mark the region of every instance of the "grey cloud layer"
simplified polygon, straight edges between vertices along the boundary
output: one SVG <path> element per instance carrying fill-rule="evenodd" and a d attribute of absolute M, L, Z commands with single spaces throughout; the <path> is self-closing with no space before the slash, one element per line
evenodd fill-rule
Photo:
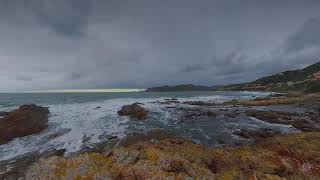
<path fill-rule="evenodd" d="M 159 1 L 141 0 L 137 1 L 119 0 L 1 0 L 0 4 L 0 79 L 1 83 L 0 91 L 14 91 L 75 88 L 146 87 L 165 84 L 188 83 L 205 84 L 209 85 L 235 83 L 253 80 L 261 76 L 292 68 L 297 68 L 320 60 L 320 37 L 318 33 L 320 29 L 320 4 L 313 0 L 302 1 L 298 0 L 271 0 L 265 1 L 247 0 L 243 1 L 221 0 L 167 0 Z"/>

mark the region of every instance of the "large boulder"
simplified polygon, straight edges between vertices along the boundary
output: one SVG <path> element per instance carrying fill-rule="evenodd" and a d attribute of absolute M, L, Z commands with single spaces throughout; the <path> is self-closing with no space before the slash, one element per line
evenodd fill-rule
<path fill-rule="evenodd" d="M 35 105 L 36 104 L 31 104 L 29 105 L 24 105 L 15 110 L 12 111 L 8 113 L 2 118 L 0 118 L 0 144 L 2 144 L 12 140 L 17 137 L 21 137 L 41 132 L 43 130 L 47 127 L 48 117 L 49 112 L 48 108 L 43 107 Z"/>
<path fill-rule="evenodd" d="M 145 120 L 146 118 L 146 114 L 147 114 L 146 110 L 137 103 L 135 103 L 131 105 L 126 105 L 121 108 L 122 109 L 118 111 L 118 114 L 121 116 L 131 116 L 129 117 L 134 118 L 140 120 Z"/>

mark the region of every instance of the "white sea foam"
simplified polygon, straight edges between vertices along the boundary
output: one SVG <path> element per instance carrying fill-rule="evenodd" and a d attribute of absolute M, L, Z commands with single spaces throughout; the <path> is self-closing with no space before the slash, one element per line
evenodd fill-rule
<path fill-rule="evenodd" d="M 36 150 L 45 150 L 54 148 L 61 149 L 66 149 L 67 153 L 79 151 L 83 146 L 98 143 L 100 135 L 114 135 L 122 138 L 125 134 L 126 122 L 129 120 L 125 117 L 118 117 L 117 112 L 116 111 L 126 102 L 119 99 L 117 100 L 110 100 L 99 102 L 95 102 L 76 104 L 63 104 L 50 106 L 51 115 L 49 119 L 49 128 L 39 134 L 38 134 L 15 139 L 7 144 L 0 146 L 0 160 L 9 159 L 16 156 L 22 155 L 28 152 L 32 152 Z M 86 144 L 82 142 L 84 136 L 89 137 L 90 138 Z"/>
<path fill-rule="evenodd" d="M 49 127 L 41 133 L 20 138 L 17 138 L 10 142 L 0 146 L 0 160 L 5 160 L 31 152 L 38 151 L 44 151 L 50 149 L 66 149 L 67 153 L 77 152 L 85 146 L 91 146 L 102 141 L 100 137 L 115 136 L 121 138 L 131 131 L 128 129 L 144 129 L 149 128 L 148 123 L 154 126 L 150 128 L 168 128 L 177 129 L 182 128 L 175 123 L 176 114 L 172 112 L 162 104 L 154 103 L 156 101 L 163 101 L 166 99 L 172 97 L 162 97 L 160 98 L 119 98 L 100 101 L 81 103 L 63 104 L 49 105 L 51 114 L 49 120 Z M 126 117 L 121 117 L 117 115 L 117 111 L 124 105 L 134 103 L 137 102 L 143 103 L 145 108 L 153 113 L 153 117 L 149 118 L 146 122 L 136 122 L 131 121 Z M 186 98 L 179 98 L 179 101 L 204 101 L 223 102 L 235 98 L 249 98 L 253 96 L 266 95 L 264 94 L 243 93 L 233 96 L 215 95 L 201 96 Z M 194 131 L 204 136 L 205 139 L 211 139 L 201 127 L 197 127 Z"/>

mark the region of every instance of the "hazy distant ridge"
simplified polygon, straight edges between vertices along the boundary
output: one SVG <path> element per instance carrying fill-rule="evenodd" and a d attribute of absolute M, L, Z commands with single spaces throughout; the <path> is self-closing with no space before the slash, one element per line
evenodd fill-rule
<path fill-rule="evenodd" d="M 318 62 L 305 68 L 296 70 L 287 71 L 274 75 L 264 77 L 252 82 L 247 83 L 237 84 L 222 86 L 201 86 L 189 84 L 181 85 L 168 86 L 164 86 L 149 88 L 145 91 L 150 92 L 160 92 L 183 91 L 215 91 L 219 90 L 224 91 L 292 91 L 315 92 L 320 92 L 320 62 Z"/>
<path fill-rule="evenodd" d="M 252 91 L 292 91 L 315 92 L 320 92 L 320 62 L 319 62 L 305 68 L 296 70 L 286 71 L 278 74 L 265 77 L 259 79 L 255 81 L 248 83 L 239 84 L 226 86 L 218 88 L 217 90 L 229 90 L 233 91 L 234 90 L 241 91 L 245 90 Z"/>
<path fill-rule="evenodd" d="M 205 86 L 194 85 L 190 84 L 186 84 L 182 85 L 166 86 L 164 86 L 149 88 L 145 91 L 150 92 L 166 92 L 183 91 L 212 91 L 216 88 L 213 87 Z"/>

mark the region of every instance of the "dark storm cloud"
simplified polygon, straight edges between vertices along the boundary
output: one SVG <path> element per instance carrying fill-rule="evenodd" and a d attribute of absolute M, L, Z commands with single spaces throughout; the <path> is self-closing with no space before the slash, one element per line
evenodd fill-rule
<path fill-rule="evenodd" d="M 320 37 L 318 33 L 320 29 L 320 5 L 314 0 L 270 0 L 266 1 L 246 0 L 242 1 L 224 0 L 164 0 L 160 1 L 150 0 L 129 1 L 125 0 L 1 0 L 0 4 L 0 78 L 1 82 L 0 91 L 13 91 L 74 88 L 147 87 L 158 85 L 184 83 L 190 83 L 211 85 L 243 82 L 253 80 L 262 76 L 294 68 L 299 68 L 320 60 Z"/>
<path fill-rule="evenodd" d="M 68 36 L 78 36 L 84 34 L 83 29 L 88 25 L 88 21 L 89 15 L 91 9 L 91 5 L 90 0 L 57 0 L 53 1 L 43 0 L 37 0 L 33 3 L 28 3 L 27 6 L 35 16 L 37 21 L 39 21 L 39 23 L 49 27 L 53 29 L 56 33 Z"/>
<path fill-rule="evenodd" d="M 300 29 L 295 33 L 288 38 L 285 43 L 286 47 L 285 48 L 285 52 L 288 53 L 292 52 L 296 52 L 309 48 L 315 47 L 319 47 L 320 45 L 320 38 L 319 34 L 320 30 L 320 20 L 315 18 L 311 18 L 304 23 L 301 29 Z"/>
<path fill-rule="evenodd" d="M 187 66 L 181 72 L 194 72 L 199 70 L 206 71 L 214 71 L 210 73 L 220 81 L 231 82 L 235 83 L 240 82 L 244 82 L 243 79 L 250 80 L 255 80 L 257 78 L 287 70 L 291 70 L 301 68 L 316 62 L 320 62 L 320 37 L 318 34 L 320 31 L 320 20 L 315 18 L 310 18 L 305 21 L 297 30 L 290 34 L 280 43 L 275 45 L 275 47 L 270 51 L 268 55 L 263 55 L 253 58 L 244 52 L 243 53 L 243 48 L 233 50 L 221 57 L 214 57 L 211 63 L 206 63 L 201 65 Z"/>
<path fill-rule="evenodd" d="M 278 72 L 284 69 L 289 70 L 287 69 L 294 68 L 300 68 L 316 62 L 320 61 L 320 37 L 317 32 L 320 32 L 320 20 L 315 18 L 310 18 L 305 21 L 299 28 L 285 39 L 281 45 L 277 46 L 275 50 L 271 52 L 269 56 L 267 56 L 260 66 L 265 68 L 267 71 L 265 72 L 274 72 L 272 73 Z"/>

